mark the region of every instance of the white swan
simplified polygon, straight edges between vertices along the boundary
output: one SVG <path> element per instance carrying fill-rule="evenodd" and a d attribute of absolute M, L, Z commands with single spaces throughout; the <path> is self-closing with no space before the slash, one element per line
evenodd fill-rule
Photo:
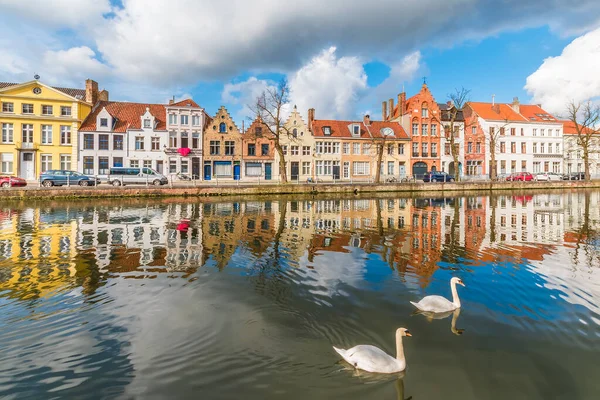
<path fill-rule="evenodd" d="M 367 345 L 359 345 L 346 350 L 333 347 L 336 352 L 347 362 L 356 368 L 369 372 L 380 373 L 395 373 L 403 371 L 406 367 L 406 363 L 402 341 L 402 336 L 412 336 L 406 328 L 400 328 L 396 330 L 396 345 L 397 353 L 396 358 L 394 358 L 375 346 Z"/>
<path fill-rule="evenodd" d="M 453 300 L 452 302 L 441 296 L 435 295 L 427 296 L 417 303 L 411 301 L 411 303 L 421 311 L 439 313 L 452 311 L 461 307 L 461 306 L 456 287 L 456 283 L 465 286 L 461 279 L 454 276 L 450 281 Z"/>

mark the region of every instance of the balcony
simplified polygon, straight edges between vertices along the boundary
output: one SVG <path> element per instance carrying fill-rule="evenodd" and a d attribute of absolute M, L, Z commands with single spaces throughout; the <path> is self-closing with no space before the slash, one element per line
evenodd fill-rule
<path fill-rule="evenodd" d="M 16 145 L 16 149 L 19 150 L 31 150 L 33 151 L 38 150 L 39 147 L 39 143 L 35 142 L 17 142 Z"/>
<path fill-rule="evenodd" d="M 427 152 L 423 152 L 422 155 L 422 157 L 428 157 L 429 156 Z"/>
<path fill-rule="evenodd" d="M 413 152 L 412 155 L 412 157 L 419 157 L 419 153 L 417 152 Z"/>
<path fill-rule="evenodd" d="M 438 157 L 438 153 L 437 152 L 435 153 L 432 152 L 431 155 L 431 157 Z"/>
<path fill-rule="evenodd" d="M 168 148 L 164 148 L 164 153 L 168 155 L 180 155 L 179 151 L 180 147 L 170 147 Z M 190 148 L 190 153 L 186 156 L 201 156 L 204 154 L 203 153 L 202 149 L 196 149 Z"/>

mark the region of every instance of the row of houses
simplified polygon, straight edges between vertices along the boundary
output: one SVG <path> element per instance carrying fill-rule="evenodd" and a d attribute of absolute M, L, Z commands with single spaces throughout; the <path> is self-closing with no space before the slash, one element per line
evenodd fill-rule
<path fill-rule="evenodd" d="M 394 99 L 382 102 L 382 120 L 374 120 L 367 114 L 360 120 L 351 121 L 316 119 L 316 109 L 308 110 L 307 119 L 294 107 L 285 123 L 285 134 L 280 135 L 281 155 L 277 148 L 270 128 L 259 117 L 246 126 L 239 127 L 223 105 L 213 117 L 192 99 L 164 104 L 151 104 L 111 101 L 106 90 L 99 91 L 96 81 L 87 79 L 85 89 L 72 89 L 48 86 L 37 79 L 22 84 L 0 83 L 0 123 L 2 130 L 0 145 L 0 173 L 18 175 L 30 181 L 49 169 L 76 169 L 86 174 L 105 176 L 111 167 L 131 167 L 150 168 L 164 174 L 182 174 L 205 180 L 278 180 L 285 168 L 287 177 L 293 181 L 320 180 L 372 180 L 378 174 L 382 179 L 421 176 L 428 171 L 439 170 L 465 177 L 482 177 L 490 174 L 493 167 L 497 174 L 526 171 L 533 172 L 552 171 L 557 173 L 583 171 L 581 151 L 576 144 L 574 126 L 547 113 L 538 105 L 520 105 L 516 97 L 512 104 L 469 102 L 459 111 L 452 102 L 438 103 L 425 83 L 412 98 L 401 92 L 395 105 Z M 592 173 L 600 173 L 600 160 L 593 154 Z M 495 167 L 491 162 L 492 152 L 495 156 Z"/>

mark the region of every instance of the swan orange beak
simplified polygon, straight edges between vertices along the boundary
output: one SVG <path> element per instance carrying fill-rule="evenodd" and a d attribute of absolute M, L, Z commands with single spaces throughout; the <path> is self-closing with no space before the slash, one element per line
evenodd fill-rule
<path fill-rule="evenodd" d="M 405 334 L 406 336 L 411 337 L 412 337 L 412 334 L 408 331 L 406 331 Z"/>
<path fill-rule="evenodd" d="M 464 287 L 466 287 L 466 285 L 461 281 L 457 282 Z"/>

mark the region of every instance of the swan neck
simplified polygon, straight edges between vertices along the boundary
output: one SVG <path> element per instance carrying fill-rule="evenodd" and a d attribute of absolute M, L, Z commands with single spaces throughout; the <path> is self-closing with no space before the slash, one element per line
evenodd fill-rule
<path fill-rule="evenodd" d="M 461 306 L 460 300 L 458 295 L 456 286 L 456 282 L 452 281 L 454 282 L 451 282 L 451 290 L 453 299 L 453 303 L 456 308 L 460 308 Z"/>
<path fill-rule="evenodd" d="M 396 342 L 397 352 L 396 359 L 399 361 L 404 362 L 405 358 L 404 353 L 402 338 L 402 336 L 400 332 L 399 331 L 396 335 Z"/>

